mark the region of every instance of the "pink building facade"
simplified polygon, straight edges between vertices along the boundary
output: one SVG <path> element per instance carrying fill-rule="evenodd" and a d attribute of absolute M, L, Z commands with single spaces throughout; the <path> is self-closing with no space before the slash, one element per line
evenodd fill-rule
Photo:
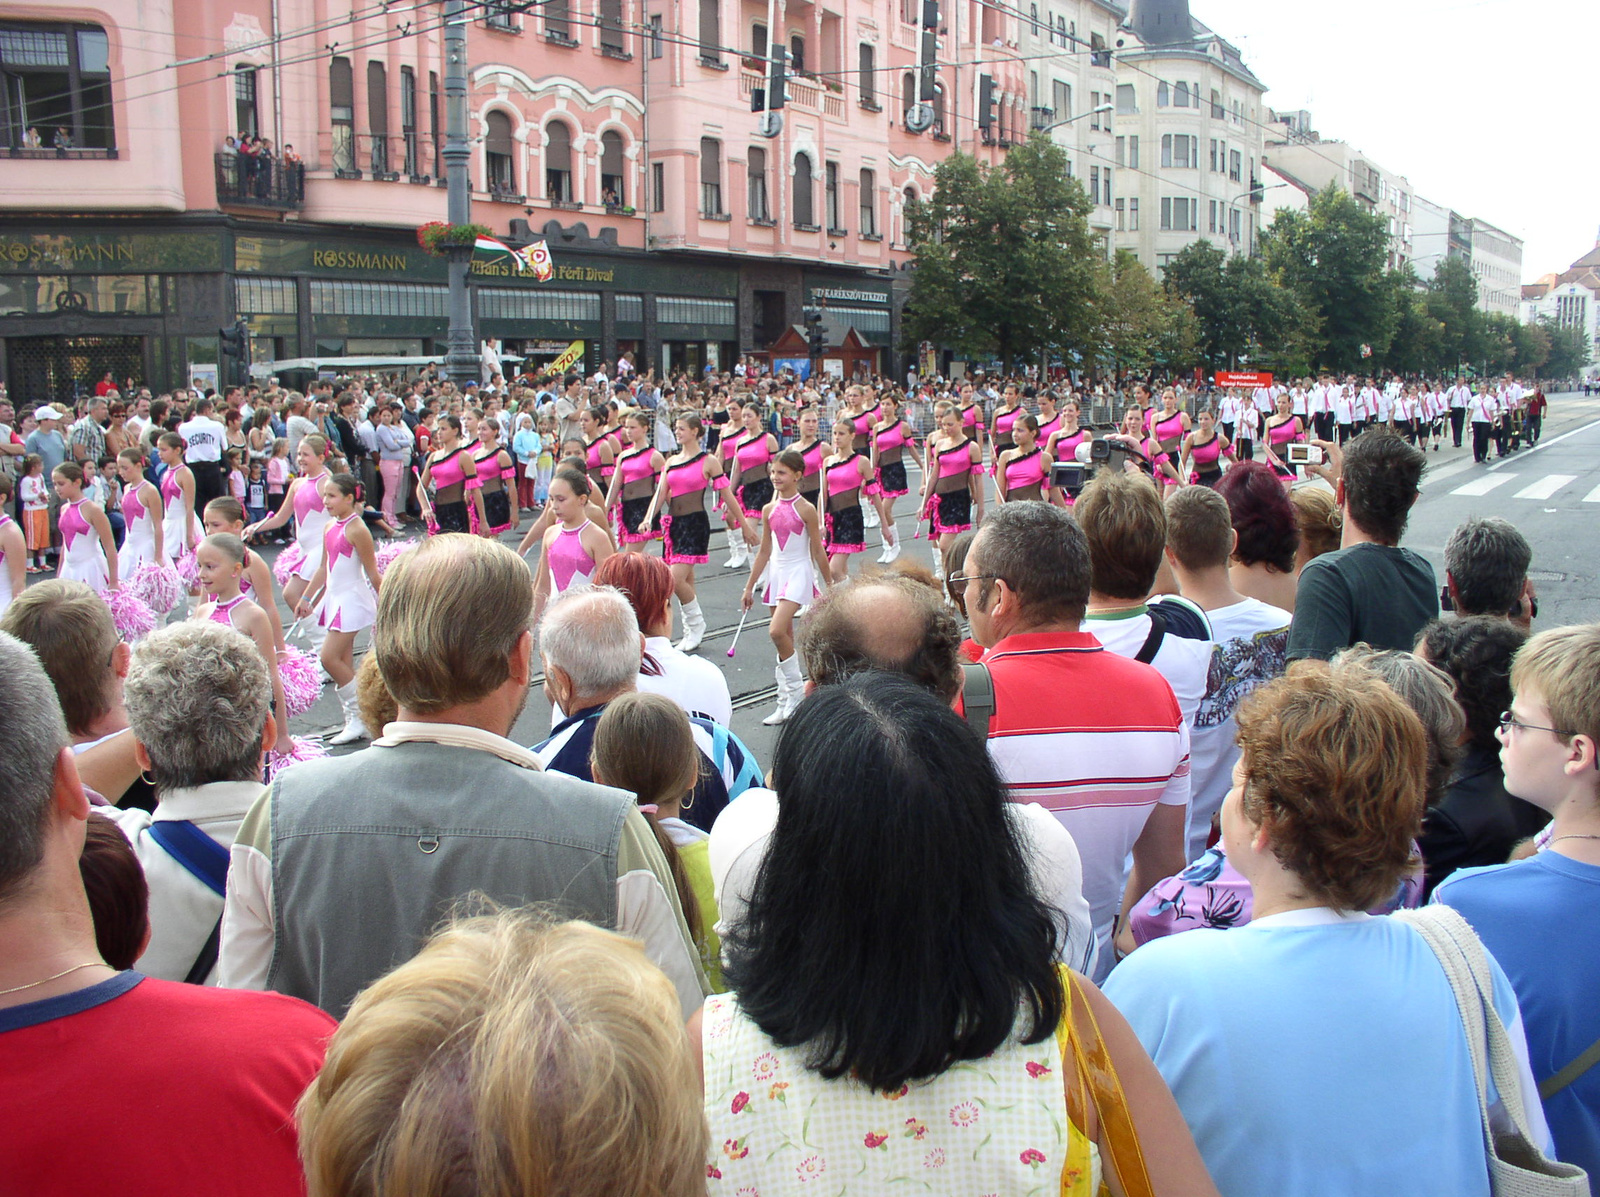
<path fill-rule="evenodd" d="M 935 165 L 956 147 L 993 161 L 1041 119 L 1038 40 L 1062 47 L 1054 74 L 1087 70 L 1075 48 L 1079 19 L 1116 23 L 1112 6 L 1077 0 L 1029 18 L 1020 6 L 944 0 L 934 127 L 920 134 L 906 130 L 922 14 L 917 0 L 779 0 L 770 13 L 766 0 L 551 0 L 526 8 L 490 1 L 470 8 L 467 75 L 473 218 L 514 244 L 545 237 L 557 275 L 542 283 L 485 254 L 473 262 L 478 330 L 539 362 L 582 340 L 588 367 L 630 351 L 641 365 L 698 371 L 764 352 L 814 304 L 825 305 L 832 341 L 853 327 L 886 372 L 897 369 L 895 304 L 906 288 L 905 207 L 930 193 Z M 105 0 L 101 5 L 9 4 L 0 18 L 0 363 L 15 393 L 59 394 L 107 369 L 165 386 L 216 370 L 219 326 L 244 317 L 257 361 L 357 355 L 443 355 L 445 331 L 444 263 L 419 249 L 414 228 L 445 216 L 443 10 L 439 3 L 367 4 L 357 0 Z M 792 62 L 782 133 L 762 138 L 751 105 L 770 37 L 781 37 Z M 975 110 L 981 75 L 994 79 L 996 120 L 980 133 Z M 264 138 L 270 157 L 234 153 L 227 138 Z"/>

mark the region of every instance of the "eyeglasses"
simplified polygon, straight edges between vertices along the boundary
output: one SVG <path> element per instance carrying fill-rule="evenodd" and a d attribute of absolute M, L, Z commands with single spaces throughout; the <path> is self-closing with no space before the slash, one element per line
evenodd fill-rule
<path fill-rule="evenodd" d="M 1516 719 L 1510 710 L 1502 712 L 1498 722 L 1500 732 L 1509 736 L 1511 729 L 1515 728 L 1523 730 L 1544 730 L 1561 737 L 1570 737 L 1580 733 L 1559 730 L 1554 728 L 1528 724 Z"/>
<path fill-rule="evenodd" d="M 1005 580 L 998 575 L 978 574 L 965 574 L 957 573 L 948 576 L 947 581 L 950 585 L 964 587 L 970 582 L 976 580 Z"/>

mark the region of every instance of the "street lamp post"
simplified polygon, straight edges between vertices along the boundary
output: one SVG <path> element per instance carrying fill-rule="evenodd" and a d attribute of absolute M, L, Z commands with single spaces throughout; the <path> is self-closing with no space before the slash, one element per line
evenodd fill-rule
<path fill-rule="evenodd" d="M 471 202 L 468 166 L 470 151 L 467 134 L 466 92 L 467 28 L 467 0 L 446 0 L 444 17 L 445 88 L 446 94 L 446 137 L 443 152 L 447 186 L 447 221 L 454 226 L 471 222 Z M 474 247 L 471 243 L 446 247 L 448 267 L 448 330 L 445 375 L 459 386 L 477 375 L 479 365 L 467 280 Z"/>
<path fill-rule="evenodd" d="M 1070 124 L 1089 116 L 1114 112 L 1114 105 L 1107 104 L 1049 124 L 1038 127 L 1032 131 L 1043 132 L 1048 132 L 1060 127 Z"/>

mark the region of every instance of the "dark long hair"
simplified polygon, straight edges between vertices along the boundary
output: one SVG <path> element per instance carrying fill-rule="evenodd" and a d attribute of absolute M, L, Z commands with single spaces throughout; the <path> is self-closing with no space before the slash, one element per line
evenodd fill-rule
<path fill-rule="evenodd" d="M 1063 1013 L 1061 983 L 1054 964 L 1059 936 L 1049 908 L 1034 890 L 1021 843 L 1006 811 L 1007 793 L 981 738 L 946 705 L 914 683 L 889 673 L 869 672 L 814 692 L 791 717 L 777 746 L 773 776 L 781 810 L 745 917 L 727 936 L 725 977 L 745 1012 L 779 1045 L 807 1048 L 808 1065 L 830 1080 L 847 1074 L 884 1093 L 993 1052 L 1012 1035 L 1020 1009 L 1027 1008 L 1023 1040 L 1033 1044 L 1052 1034 Z"/>

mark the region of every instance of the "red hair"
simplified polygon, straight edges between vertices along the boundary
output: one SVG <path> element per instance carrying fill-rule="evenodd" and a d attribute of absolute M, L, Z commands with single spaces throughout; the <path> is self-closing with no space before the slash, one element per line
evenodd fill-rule
<path fill-rule="evenodd" d="M 674 584 L 670 568 L 659 558 L 642 553 L 614 553 L 598 566 L 593 579 L 595 584 L 613 586 L 625 595 L 633 608 L 640 631 L 645 633 L 649 624 L 658 619 L 673 593 Z M 649 676 L 660 675 L 659 664 L 646 652 L 641 672 Z"/>
<path fill-rule="evenodd" d="M 1214 488 L 1227 501 L 1233 526 L 1239 537 L 1234 556 L 1241 564 L 1248 565 L 1264 562 L 1284 573 L 1293 573 L 1299 541 L 1299 526 L 1294 507 L 1281 481 L 1270 467 L 1261 461 L 1238 462 L 1227 470 Z"/>

